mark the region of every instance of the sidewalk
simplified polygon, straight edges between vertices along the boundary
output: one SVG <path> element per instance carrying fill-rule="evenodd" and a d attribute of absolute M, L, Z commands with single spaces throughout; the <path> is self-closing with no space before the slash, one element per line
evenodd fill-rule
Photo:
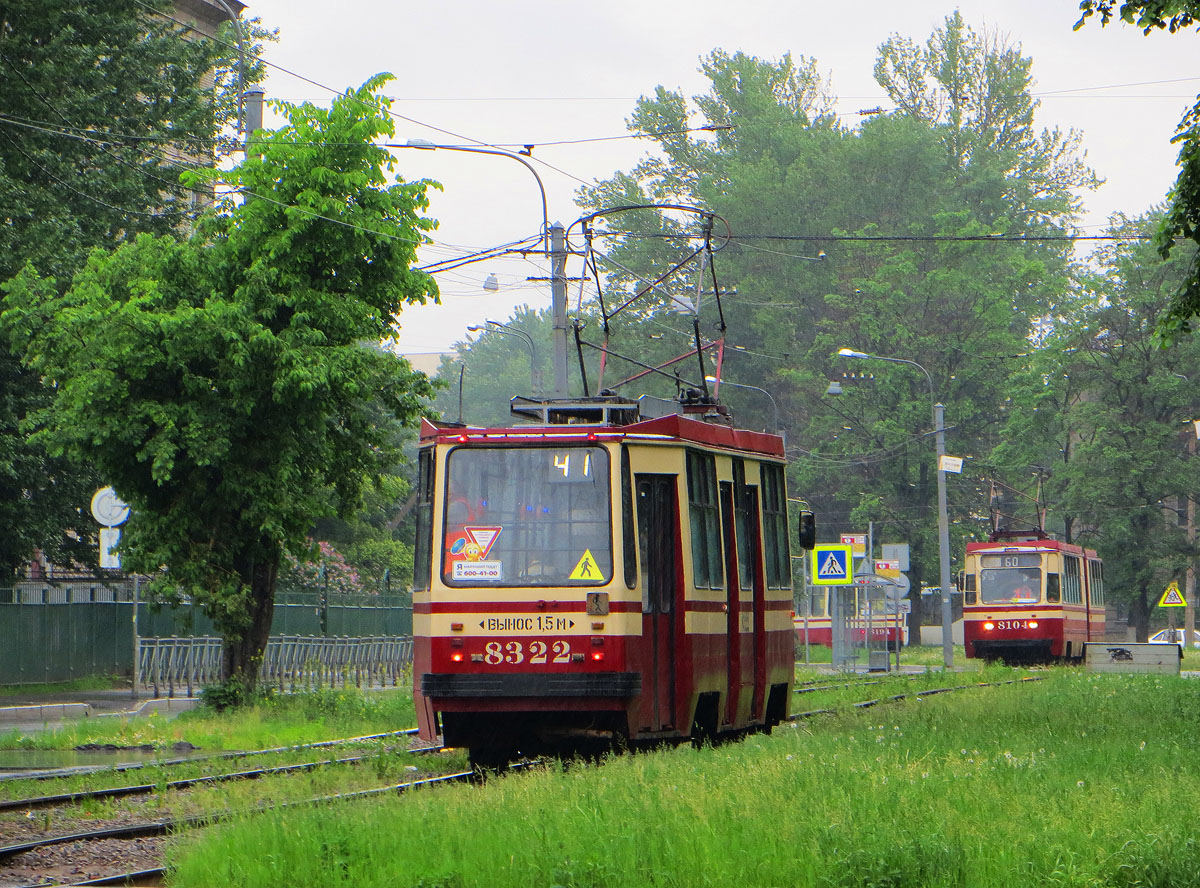
<path fill-rule="evenodd" d="M 15 730 L 25 732 L 55 727 L 67 721 L 95 717 L 136 717 L 159 713 L 169 717 L 199 705 L 199 699 L 195 697 L 156 698 L 147 692 L 135 697 L 129 689 L 80 691 L 40 694 L 31 692 L 0 697 L 0 731 Z"/>

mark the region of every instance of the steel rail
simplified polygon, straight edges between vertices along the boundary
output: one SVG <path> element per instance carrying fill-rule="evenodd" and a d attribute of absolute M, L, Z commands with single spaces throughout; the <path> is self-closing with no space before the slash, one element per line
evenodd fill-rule
<path fill-rule="evenodd" d="M 0 783 L 17 782 L 27 780 L 45 780 L 104 772 L 120 773 L 158 766 L 172 766 L 186 763 L 225 760 L 322 748 L 398 736 L 411 736 L 417 734 L 417 728 L 340 739 L 257 750 L 245 750 L 201 756 L 181 757 L 143 762 L 114 765 L 84 765 L 58 769 L 50 769 L 21 774 L 6 775 L 0 778 Z"/>
<path fill-rule="evenodd" d="M 474 782 L 480 779 L 480 771 L 469 770 L 423 778 L 402 783 L 264 806 L 236 812 L 216 812 L 180 818 L 172 818 L 43 838 L 0 848 L 0 861 L 23 853 L 51 846 L 104 839 L 124 839 L 160 836 L 181 827 L 213 824 L 238 817 L 301 806 L 362 799 L 390 793 L 401 793 L 421 787 L 446 783 Z M 529 767 L 533 761 L 510 766 L 514 770 Z"/>
<path fill-rule="evenodd" d="M 1031 676 L 1021 678 L 995 682 L 983 682 L 972 684 L 929 689 L 909 694 L 902 694 L 849 704 L 850 708 L 861 709 L 869 708 L 884 703 L 898 702 L 908 699 L 918 699 L 928 696 L 955 691 L 1022 683 L 1045 680 L 1045 676 Z M 799 713 L 795 713 L 787 717 L 786 721 L 795 722 L 820 715 L 829 715 L 836 714 L 841 710 L 826 708 Z"/>

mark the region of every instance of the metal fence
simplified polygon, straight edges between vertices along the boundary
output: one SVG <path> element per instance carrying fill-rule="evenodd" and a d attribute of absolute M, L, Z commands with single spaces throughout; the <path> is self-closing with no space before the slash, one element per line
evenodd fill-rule
<path fill-rule="evenodd" d="M 259 674 L 260 686 L 277 688 L 282 691 L 310 690 L 320 687 L 398 685 L 412 662 L 412 637 L 381 637 L 333 638 L 302 636 L 274 636 L 269 639 Z M 221 681 L 222 641 L 217 637 L 139 638 L 138 657 L 140 687 L 154 692 L 155 696 L 195 695 L 196 690 Z"/>
<path fill-rule="evenodd" d="M 144 601 L 135 580 L 104 582 L 84 578 L 25 581 L 0 589 L 0 684 L 27 684 L 56 682 L 101 675 L 132 674 L 134 661 L 135 638 L 215 637 L 215 627 L 199 605 L 189 601 L 175 606 Z M 329 639 L 403 637 L 412 635 L 411 597 L 400 592 L 387 595 L 349 595 L 294 589 L 277 593 L 271 631 L 274 637 L 321 636 Z"/>

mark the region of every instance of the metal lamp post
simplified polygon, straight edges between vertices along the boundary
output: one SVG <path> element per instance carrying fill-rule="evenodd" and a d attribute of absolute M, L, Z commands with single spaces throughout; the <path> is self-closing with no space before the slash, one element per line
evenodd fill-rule
<path fill-rule="evenodd" d="M 541 390 L 540 377 L 540 367 L 538 363 L 535 344 L 531 336 L 526 332 L 508 324 L 491 319 L 487 319 L 485 323 L 490 326 L 476 325 L 469 326 L 465 329 L 471 332 L 479 332 L 491 329 L 496 333 L 518 337 L 524 341 L 530 353 L 530 367 L 531 393 L 539 394 Z"/>
<path fill-rule="evenodd" d="M 950 669 L 953 665 L 952 608 L 950 586 L 950 564 L 946 486 L 943 459 L 945 454 L 944 431 L 944 405 L 936 401 L 932 377 L 924 367 L 915 361 L 860 352 L 847 348 L 843 348 L 838 351 L 839 356 L 851 358 L 877 360 L 914 366 L 923 372 L 927 379 L 933 412 L 937 460 L 936 472 L 937 476 L 939 554 L 939 578 L 941 591 L 944 668 Z"/>
<path fill-rule="evenodd" d="M 494 148 L 437 144 L 419 139 L 413 139 L 404 144 L 386 144 L 381 147 L 394 148 L 409 148 L 425 150 L 441 150 L 506 157 L 522 164 L 534 177 L 537 182 L 541 198 L 543 219 L 541 235 L 543 252 L 551 264 L 551 282 L 554 359 L 554 396 L 560 398 L 568 397 L 567 350 L 567 329 L 566 250 L 565 233 L 560 222 L 551 226 L 548 220 L 548 206 L 544 184 L 533 165 L 522 155 Z"/>
<path fill-rule="evenodd" d="M 778 405 L 773 395 L 767 390 L 757 386 L 735 382 L 725 379 L 719 379 L 715 376 L 709 375 L 704 378 L 708 382 L 713 383 L 718 387 L 713 390 L 718 391 L 720 385 L 724 385 L 739 388 L 753 390 L 764 394 L 771 402 L 773 410 L 774 422 L 774 431 L 780 432 L 779 412 Z"/>

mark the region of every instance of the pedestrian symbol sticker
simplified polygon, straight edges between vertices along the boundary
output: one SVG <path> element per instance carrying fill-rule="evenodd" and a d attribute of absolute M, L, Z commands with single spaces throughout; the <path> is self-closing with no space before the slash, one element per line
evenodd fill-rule
<path fill-rule="evenodd" d="M 812 551 L 812 584 L 817 585 L 843 585 L 851 583 L 852 545 L 817 545 Z"/>
<path fill-rule="evenodd" d="M 846 574 L 846 568 L 844 562 L 833 552 L 827 552 L 825 556 L 823 563 L 818 569 L 818 577 L 825 579 L 844 578 Z"/>
<path fill-rule="evenodd" d="M 1186 607 L 1186 602 L 1181 593 L 1176 582 L 1172 581 L 1166 589 L 1158 604 L 1159 607 Z"/>
<path fill-rule="evenodd" d="M 569 576 L 569 580 L 599 581 L 603 581 L 603 577 L 595 560 L 589 548 L 587 549 Z"/>

